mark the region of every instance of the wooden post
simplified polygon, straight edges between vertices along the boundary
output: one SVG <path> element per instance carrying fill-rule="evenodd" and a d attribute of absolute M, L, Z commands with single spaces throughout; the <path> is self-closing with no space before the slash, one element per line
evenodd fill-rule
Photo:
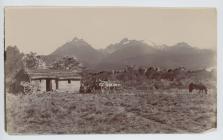
<path fill-rule="evenodd" d="M 59 89 L 59 84 L 58 79 L 55 79 L 56 89 Z"/>
<path fill-rule="evenodd" d="M 51 91 L 52 89 L 52 84 L 51 79 L 46 79 L 46 91 Z"/>

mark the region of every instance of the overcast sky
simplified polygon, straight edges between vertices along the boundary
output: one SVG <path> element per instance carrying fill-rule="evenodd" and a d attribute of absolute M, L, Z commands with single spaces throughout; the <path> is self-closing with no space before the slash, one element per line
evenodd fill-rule
<path fill-rule="evenodd" d="M 37 7 L 32 7 L 26 8 L 22 7 L 18 8 L 9 7 L 5 9 L 5 42 L 6 46 L 11 45 L 15 45 L 22 51 L 26 53 L 32 51 L 36 52 L 39 54 L 49 54 L 66 42 L 70 41 L 75 37 L 82 38 L 95 48 L 104 48 L 110 44 L 118 42 L 122 39 L 125 38 L 140 40 L 150 43 L 152 41 L 158 45 L 163 44 L 172 45 L 181 42 L 186 42 L 193 46 L 201 48 L 215 49 L 217 44 L 216 15 L 215 9 L 195 9 L 145 8 L 105 8 L 94 8 L 61 7 L 53 8 L 47 7 L 43 8 Z"/>

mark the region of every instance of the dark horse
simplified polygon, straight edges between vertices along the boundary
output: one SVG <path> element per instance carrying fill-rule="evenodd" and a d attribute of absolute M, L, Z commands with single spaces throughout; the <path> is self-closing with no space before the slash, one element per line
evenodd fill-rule
<path fill-rule="evenodd" d="M 199 90 L 199 92 L 203 92 L 204 91 L 207 95 L 207 87 L 204 85 L 200 83 L 201 84 L 198 84 L 190 83 L 188 89 L 189 87 L 189 92 L 192 92 L 195 88 L 195 90 Z"/>

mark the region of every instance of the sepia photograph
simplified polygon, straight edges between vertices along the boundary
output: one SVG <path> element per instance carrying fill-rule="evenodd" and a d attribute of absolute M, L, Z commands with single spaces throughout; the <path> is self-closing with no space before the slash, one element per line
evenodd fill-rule
<path fill-rule="evenodd" d="M 180 134 L 203 133 L 217 129 L 217 12 L 215 8 L 178 8 L 132 7 L 74 7 L 52 7 L 10 6 L 4 8 L 4 49 L 5 113 L 5 129 L 8 134 L 13 135 L 42 134 L 152 134 L 157 133 Z"/>

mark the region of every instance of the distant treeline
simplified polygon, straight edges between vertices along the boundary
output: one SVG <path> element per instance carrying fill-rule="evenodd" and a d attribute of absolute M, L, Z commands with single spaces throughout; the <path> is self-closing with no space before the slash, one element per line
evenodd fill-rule
<path fill-rule="evenodd" d="M 155 89 L 176 88 L 187 88 L 188 84 L 191 82 L 200 83 L 204 83 L 210 88 L 214 86 L 213 81 L 216 81 L 216 70 L 214 69 L 210 71 L 208 71 L 204 69 L 197 70 L 193 70 L 193 71 L 185 69 L 184 67 L 180 67 L 173 69 L 161 69 L 158 67 L 151 66 L 145 67 L 140 67 L 126 66 L 126 68 L 122 70 L 116 70 L 104 71 L 96 72 L 84 71 L 82 74 L 83 79 L 82 80 L 82 85 L 88 87 L 90 92 L 99 86 L 96 84 L 98 84 L 100 80 L 107 81 L 116 81 L 121 82 L 123 86 L 127 88 L 146 89 Z"/>

